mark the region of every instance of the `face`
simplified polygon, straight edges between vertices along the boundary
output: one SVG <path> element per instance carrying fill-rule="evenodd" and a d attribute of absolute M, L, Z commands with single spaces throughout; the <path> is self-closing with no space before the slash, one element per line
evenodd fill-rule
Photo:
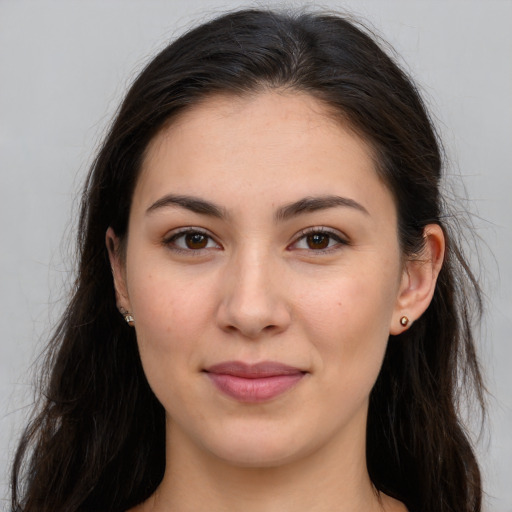
<path fill-rule="evenodd" d="M 167 412 L 169 438 L 238 465 L 265 466 L 293 461 L 325 446 L 347 452 L 364 443 L 368 397 L 379 372 L 390 332 L 397 332 L 406 282 L 398 241 L 396 211 L 392 195 L 377 175 L 370 149 L 359 137 L 333 120 L 320 102 L 306 95 L 268 92 L 240 98 L 216 96 L 189 110 L 156 137 L 150 145 L 133 197 L 125 256 L 121 259 L 112 254 L 119 305 L 132 312 L 143 366 L 152 389 Z"/>

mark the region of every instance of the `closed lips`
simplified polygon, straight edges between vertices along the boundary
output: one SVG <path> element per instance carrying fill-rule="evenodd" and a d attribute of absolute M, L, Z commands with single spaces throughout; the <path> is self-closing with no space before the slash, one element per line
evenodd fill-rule
<path fill-rule="evenodd" d="M 266 401 L 276 397 L 295 386 L 307 373 L 298 368 L 275 362 L 266 362 L 254 364 L 250 364 L 234 361 L 230 361 L 214 365 L 204 371 L 219 391 L 235 400 L 248 403 L 253 402 L 257 403 Z"/>

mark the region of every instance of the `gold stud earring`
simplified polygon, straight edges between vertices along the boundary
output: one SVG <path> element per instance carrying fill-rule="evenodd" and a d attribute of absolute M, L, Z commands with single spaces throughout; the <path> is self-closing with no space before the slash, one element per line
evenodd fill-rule
<path fill-rule="evenodd" d="M 409 324 L 409 320 L 407 316 L 402 316 L 400 319 L 400 324 L 404 327 L 405 327 Z"/>

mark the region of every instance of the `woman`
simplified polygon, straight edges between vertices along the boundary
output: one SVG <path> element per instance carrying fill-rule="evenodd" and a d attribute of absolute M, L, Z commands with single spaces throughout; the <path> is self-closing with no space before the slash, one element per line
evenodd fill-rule
<path fill-rule="evenodd" d="M 436 134 L 414 85 L 363 29 L 340 17 L 310 14 L 290 15 L 261 11 L 240 11 L 219 18 L 187 33 L 165 49 L 143 71 L 129 91 L 89 174 L 83 197 L 79 229 L 80 262 L 74 295 L 49 346 L 48 379 L 40 411 L 23 436 L 14 466 L 12 508 L 21 511 L 186 511 L 209 510 L 478 511 L 481 507 L 480 473 L 474 454 L 457 414 L 458 384 L 474 390 L 482 403 L 482 385 L 471 332 L 471 306 L 480 307 L 479 289 L 449 229 L 439 186 L 442 162 Z"/>

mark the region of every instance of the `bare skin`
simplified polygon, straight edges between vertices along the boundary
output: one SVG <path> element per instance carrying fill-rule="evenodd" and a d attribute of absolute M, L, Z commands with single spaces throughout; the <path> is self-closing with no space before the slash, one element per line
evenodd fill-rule
<path fill-rule="evenodd" d="M 404 260 L 398 243 L 396 209 L 392 194 L 378 177 L 370 149 L 361 139 L 329 117 L 322 103 L 304 94 L 269 92 L 239 98 L 216 96 L 190 109 L 151 142 L 133 197 L 125 255 L 120 255 L 118 238 L 110 228 L 107 236 L 119 307 L 133 314 L 142 363 L 149 383 L 167 413 L 166 471 L 159 488 L 147 501 L 132 510 L 139 512 L 220 512 L 238 510 L 246 512 L 404 512 L 402 503 L 374 490 L 366 467 L 365 438 L 369 395 L 381 367 L 389 336 L 407 329 L 399 320 L 405 315 L 414 322 L 430 304 L 444 251 L 444 238 L 438 225 L 425 228 L 425 252 L 416 260 Z M 213 366 L 233 361 L 251 365 L 270 361 L 296 369 L 298 377 L 291 386 L 269 396 L 264 385 L 248 396 L 246 384 L 223 388 L 212 377 Z"/>

